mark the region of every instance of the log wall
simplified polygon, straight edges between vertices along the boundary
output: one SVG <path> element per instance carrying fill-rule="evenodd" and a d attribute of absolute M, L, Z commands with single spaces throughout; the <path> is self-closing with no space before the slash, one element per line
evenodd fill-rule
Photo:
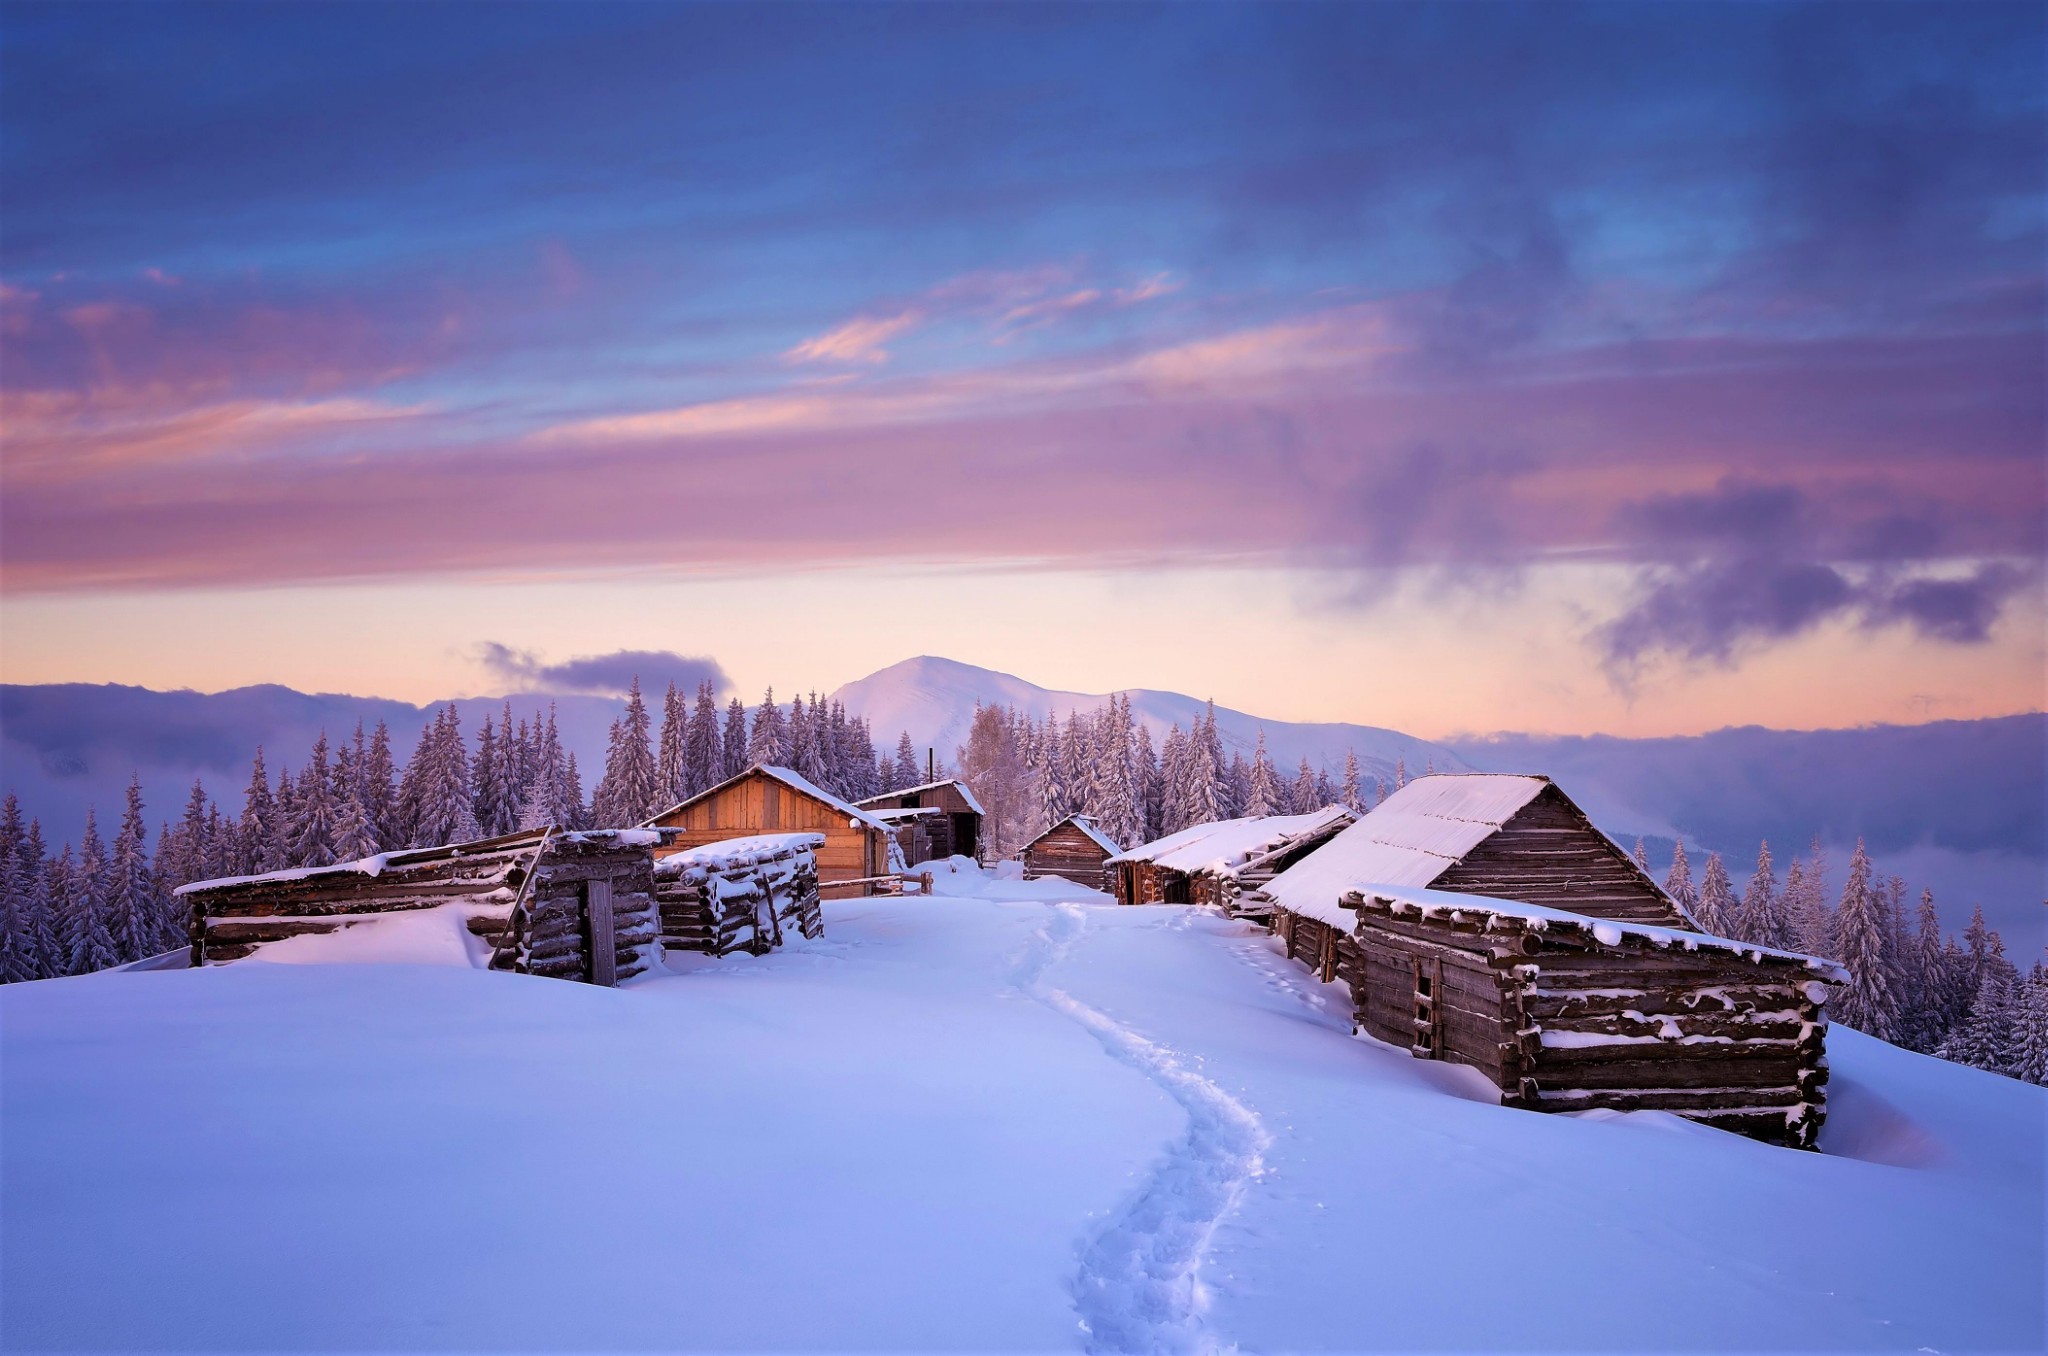
<path fill-rule="evenodd" d="M 1432 884 L 1435 889 L 1540 904 L 1594 917 L 1679 928 L 1694 927 L 1619 847 L 1593 826 L 1555 786 L 1549 786 Z"/>
<path fill-rule="evenodd" d="M 1027 877 L 1057 876 L 1092 889 L 1104 889 L 1106 884 L 1104 864 L 1110 854 L 1077 826 L 1065 823 L 1054 828 L 1024 849 L 1021 858 Z"/>
<path fill-rule="evenodd" d="M 786 850 L 778 854 L 753 856 L 745 860 L 657 872 L 656 885 L 663 947 L 723 956 L 742 949 L 758 956 L 782 944 L 792 933 L 815 939 L 824 935 L 816 868 L 810 851 Z"/>

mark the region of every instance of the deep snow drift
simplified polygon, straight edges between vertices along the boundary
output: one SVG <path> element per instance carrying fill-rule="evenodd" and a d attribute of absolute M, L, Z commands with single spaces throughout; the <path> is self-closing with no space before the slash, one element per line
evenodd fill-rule
<path fill-rule="evenodd" d="M 262 962 L 196 972 L 110 974 L 0 988 L 0 1342 L 23 1348 L 1295 1349 L 2040 1349 L 2043 1340 L 2043 1163 L 2048 1093 L 1835 1031 L 1827 1155 L 1772 1149 L 1660 1115 L 1557 1118 L 1499 1109 L 1480 1080 L 1350 1036 L 1341 988 L 1318 985 L 1244 925 L 1185 908 L 1118 909 L 1061 882 L 998 881 L 968 867 L 937 871 L 941 897 L 826 903 L 828 936 L 764 957 L 699 958 L 613 991 L 468 969 L 448 919 L 350 931 Z"/>

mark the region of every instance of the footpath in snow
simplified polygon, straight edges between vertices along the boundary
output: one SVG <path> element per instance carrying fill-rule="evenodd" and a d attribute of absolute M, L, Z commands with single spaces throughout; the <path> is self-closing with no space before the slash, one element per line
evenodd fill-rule
<path fill-rule="evenodd" d="M 1659 1115 L 1573 1119 L 1502 1110 L 1476 1078 L 1351 1036 L 1341 988 L 1318 985 L 1244 925 L 1183 908 L 1120 909 L 1063 883 L 997 880 L 970 868 L 939 872 L 940 897 L 827 902 L 827 936 L 765 957 L 695 958 L 615 992 L 469 969 L 429 921 L 400 937 L 197 972 L 110 974 L 0 988 L 0 1346 L 7 1348 L 319 1348 L 1119 1350 L 2039 1350 L 2043 1345 L 2043 1163 L 2048 1093 L 1835 1032 L 1827 1155 L 1773 1149 Z"/>

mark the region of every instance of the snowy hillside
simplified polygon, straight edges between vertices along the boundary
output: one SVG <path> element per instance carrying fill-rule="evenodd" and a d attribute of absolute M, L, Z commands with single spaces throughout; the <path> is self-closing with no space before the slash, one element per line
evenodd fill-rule
<path fill-rule="evenodd" d="M 428 924 L 355 954 L 328 950 L 198 972 L 113 973 L 0 988 L 1 1300 L 8 1348 L 964 1350 L 2039 1350 L 2044 1342 L 2041 1208 L 2048 1093 L 1836 1031 L 1825 1155 L 1775 1149 L 1656 1114 L 1572 1119 L 1500 1109 L 1476 1078 L 1349 1035 L 1346 1005 L 1242 924 L 1182 908 L 1117 909 L 1059 882 L 995 882 L 969 869 L 940 878 L 956 897 L 827 903 L 827 936 L 760 959 L 685 960 L 614 991 L 467 969 Z"/>
<path fill-rule="evenodd" d="M 935 748 L 942 759 L 950 759 L 965 740 L 975 704 L 1006 704 L 1037 715 L 1093 710 L 1107 703 L 1110 694 L 1088 694 L 1046 689 L 1014 676 L 943 658 L 923 656 L 898 663 L 843 686 L 831 694 L 853 714 L 867 717 L 879 743 L 889 744 L 900 730 L 908 730 L 918 749 Z M 1317 767 L 1340 773 L 1348 749 L 1355 749 L 1367 774 L 1391 777 L 1397 759 L 1418 773 L 1432 762 L 1438 771 L 1468 770 L 1470 765 L 1450 749 L 1392 730 L 1343 723 L 1313 724 L 1270 720 L 1218 706 L 1218 726 L 1226 750 L 1251 755 L 1262 727 L 1275 765 L 1290 772 L 1304 756 Z M 1187 729 L 1205 709 L 1205 699 L 1149 689 L 1127 689 L 1136 717 L 1151 728 L 1156 746 L 1172 723 Z"/>

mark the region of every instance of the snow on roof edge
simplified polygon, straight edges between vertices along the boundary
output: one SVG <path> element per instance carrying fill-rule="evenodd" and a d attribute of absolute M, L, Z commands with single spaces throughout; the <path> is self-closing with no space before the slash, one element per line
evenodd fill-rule
<path fill-rule="evenodd" d="M 962 778 L 946 778 L 878 793 L 855 803 L 859 806 L 867 807 L 874 801 L 896 796 L 909 795 L 950 785 L 956 786 L 975 814 L 986 816 L 986 811 L 970 787 Z"/>

